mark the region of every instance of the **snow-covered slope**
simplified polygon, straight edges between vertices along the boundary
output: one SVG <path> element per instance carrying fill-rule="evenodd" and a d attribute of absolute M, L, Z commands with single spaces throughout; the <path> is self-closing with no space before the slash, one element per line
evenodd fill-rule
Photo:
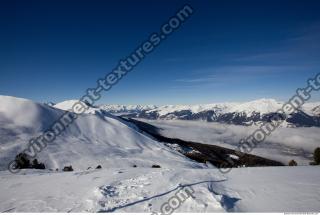
<path fill-rule="evenodd" d="M 320 105 L 312 109 L 313 113 L 318 116 L 320 116 Z"/>
<path fill-rule="evenodd" d="M 319 184 L 320 172 L 317 166 L 307 167 L 288 167 L 242 168 L 234 169 L 226 175 L 222 175 L 217 169 L 198 169 L 170 168 L 153 169 L 147 168 L 111 169 L 94 170 L 71 173 L 60 173 L 29 170 L 25 170 L 16 175 L 4 171 L 0 172 L 0 212 L 116 212 L 149 213 L 156 212 L 161 215 L 161 206 L 175 196 L 175 193 L 184 187 L 193 190 L 192 196 L 186 199 L 175 212 L 190 212 L 194 213 L 209 212 L 318 212 L 320 208 L 320 188 Z"/>
<path fill-rule="evenodd" d="M 54 105 L 53 106 L 54 108 L 63 110 L 68 111 L 72 111 L 73 105 L 80 102 L 83 106 L 84 107 L 86 108 L 85 113 L 90 114 L 96 114 L 101 113 L 106 115 L 107 113 L 107 111 L 105 111 L 102 109 L 98 107 L 87 104 L 78 100 L 68 100 L 61 102 Z M 110 117 L 110 114 L 109 115 Z"/>
<path fill-rule="evenodd" d="M 304 108 L 305 112 L 309 114 L 310 115 L 320 116 L 320 102 L 315 102 L 313 103 L 306 103 L 304 106 Z"/>
<path fill-rule="evenodd" d="M 24 169 L 16 175 L 5 170 L 7 163 L 13 159 L 15 155 L 27 147 L 29 138 L 36 137 L 44 131 L 67 110 L 73 105 L 75 101 L 69 101 L 52 106 L 36 103 L 29 100 L 5 96 L 0 96 L 0 171 L 0 196 L 0 212 L 143 212 L 148 213 L 157 212 L 161 213 L 161 207 L 180 190 L 186 188 L 193 189 L 192 197 L 186 199 L 175 212 L 291 212 L 319 211 L 320 192 L 319 183 L 320 172 L 318 166 L 247 168 L 232 169 L 228 174 L 223 174 L 217 169 L 195 163 L 160 143 L 138 132 L 133 125 L 129 124 L 97 107 L 89 107 L 88 112 L 82 115 L 53 142 L 46 147 L 38 156 L 39 161 L 45 163 L 47 170 Z M 61 168 L 67 165 L 72 165 L 75 172 L 62 172 Z M 150 168 L 154 163 L 163 167 L 158 169 Z M 92 169 L 99 164 L 102 165 L 102 169 Z M 50 169 L 60 168 L 58 172 Z M 130 168 L 135 164 L 138 168 Z"/>
<path fill-rule="evenodd" d="M 273 99 L 259 99 L 261 100 L 250 101 L 252 102 L 241 103 L 237 105 L 234 106 L 227 111 L 230 112 L 242 112 L 247 114 L 247 116 L 251 116 L 253 113 L 257 113 L 264 114 L 277 112 L 282 106 L 284 104 Z"/>
<path fill-rule="evenodd" d="M 77 170 L 84 170 L 90 167 L 95 167 L 100 164 L 104 167 L 132 167 L 134 164 L 140 167 L 150 167 L 154 164 L 158 164 L 164 167 L 176 166 L 185 167 L 200 167 L 200 165 L 191 161 L 183 156 L 173 151 L 162 144 L 140 133 L 132 126 L 107 113 L 104 113 L 99 110 L 98 114 L 95 112 L 83 114 L 59 136 L 42 151 L 38 155 L 39 162 L 44 162 L 47 168 L 62 168 L 66 165 L 71 165 Z M 6 169 L 9 162 L 14 159 L 16 155 L 24 150 L 28 145 L 29 139 L 39 136 L 44 131 L 65 112 L 50 106 L 33 102 L 29 100 L 5 96 L 0 96 L 0 170 Z"/>
<path fill-rule="evenodd" d="M 65 110 L 71 110 L 73 105 L 78 102 L 79 102 L 83 103 L 81 104 L 88 108 L 90 106 L 78 100 L 67 100 L 62 102 L 61 102 L 54 105 L 52 106 L 58 109 Z"/>
<path fill-rule="evenodd" d="M 134 109 L 130 108 L 130 111 L 122 111 L 127 109 L 126 106 L 119 108 L 109 105 L 100 106 L 100 108 L 112 113 L 116 113 L 123 116 L 148 119 L 164 119 L 169 120 L 173 119 L 190 120 L 201 120 L 211 122 L 219 122 L 231 124 L 245 125 L 258 124 L 269 121 L 271 117 L 281 109 L 284 103 L 271 99 L 260 99 L 258 100 L 241 103 L 221 103 L 201 105 L 170 105 L 160 106 L 150 109 L 150 107 L 139 106 L 139 109 Z M 319 101 L 314 103 L 307 103 L 302 107 L 300 111 L 289 116 L 289 118 L 285 124 L 287 126 L 293 127 L 302 126 L 320 126 L 320 120 L 319 116 L 320 114 Z"/>

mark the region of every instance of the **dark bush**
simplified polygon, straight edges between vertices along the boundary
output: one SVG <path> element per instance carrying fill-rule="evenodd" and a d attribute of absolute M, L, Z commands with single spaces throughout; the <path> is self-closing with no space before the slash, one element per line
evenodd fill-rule
<path fill-rule="evenodd" d="M 138 166 L 134 164 L 133 167 L 136 168 Z"/>
<path fill-rule="evenodd" d="M 63 169 L 63 171 L 73 171 L 73 169 L 71 165 L 69 166 L 65 166 Z"/>
<path fill-rule="evenodd" d="M 39 163 L 37 159 L 34 159 L 31 164 L 29 157 L 26 153 L 19 153 L 15 158 L 15 160 L 17 164 L 16 168 L 19 169 L 33 168 L 34 169 L 45 169 L 45 165 L 43 163 Z"/>
<path fill-rule="evenodd" d="M 152 165 L 152 168 L 161 168 L 161 166 L 159 165 Z"/>
<path fill-rule="evenodd" d="M 87 170 L 90 170 L 91 168 L 92 167 L 88 167 Z"/>
<path fill-rule="evenodd" d="M 43 163 L 39 163 L 37 159 L 34 159 L 32 163 L 32 168 L 37 169 L 45 169 L 45 165 Z"/>
<path fill-rule="evenodd" d="M 291 160 L 289 163 L 289 166 L 297 166 L 297 162 L 295 160 Z"/>
<path fill-rule="evenodd" d="M 35 166 L 39 165 L 38 160 L 36 159 L 34 159 L 32 163 L 32 166 Z"/>
<path fill-rule="evenodd" d="M 30 161 L 28 155 L 24 153 L 19 153 L 15 158 L 15 160 L 17 164 L 16 168 L 19 169 L 31 168 Z"/>
<path fill-rule="evenodd" d="M 320 165 L 320 148 L 319 147 L 315 149 L 314 154 L 314 160 L 316 164 L 316 165 Z"/>
<path fill-rule="evenodd" d="M 103 166 L 99 165 L 95 168 L 97 169 L 101 169 L 102 167 Z"/>

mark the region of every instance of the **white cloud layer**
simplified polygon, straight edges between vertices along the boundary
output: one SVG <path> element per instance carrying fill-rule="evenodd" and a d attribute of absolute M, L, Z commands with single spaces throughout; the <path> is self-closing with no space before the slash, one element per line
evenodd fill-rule
<path fill-rule="evenodd" d="M 267 137 L 266 141 L 258 145 L 257 148 L 253 149 L 252 153 L 258 155 L 268 158 L 277 160 L 286 163 L 292 159 L 296 160 L 299 165 L 308 165 L 312 158 L 312 154 L 315 148 L 320 146 L 320 128 L 313 127 L 309 128 L 286 128 L 282 127 L 274 131 L 271 136 Z M 208 144 L 212 144 L 235 149 L 240 139 L 249 135 L 258 127 L 250 127 L 234 125 L 227 125 L 219 123 L 213 123 L 189 121 L 173 121 L 159 120 L 157 121 L 146 121 L 149 123 L 161 128 L 161 133 L 166 136 L 179 138 L 183 139 Z"/>

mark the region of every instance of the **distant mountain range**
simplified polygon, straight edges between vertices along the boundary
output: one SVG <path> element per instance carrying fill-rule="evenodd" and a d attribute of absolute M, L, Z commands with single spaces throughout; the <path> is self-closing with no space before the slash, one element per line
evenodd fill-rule
<path fill-rule="evenodd" d="M 260 124 L 265 122 L 269 122 L 273 115 L 277 114 L 277 111 L 281 108 L 284 103 L 271 99 L 261 99 L 242 103 L 222 103 L 199 105 L 167 105 L 163 106 L 147 105 L 101 105 L 99 108 L 113 114 L 120 116 L 134 118 L 140 118 L 154 120 L 160 119 L 167 120 L 198 120 L 210 122 L 217 122 L 240 125 L 245 125 Z M 299 127 L 304 126 L 308 127 L 313 126 L 320 126 L 320 102 L 315 102 L 313 103 L 306 103 L 298 112 L 291 114 L 283 124 L 283 126 L 290 127 Z"/>
<path fill-rule="evenodd" d="M 137 106 L 119 106 L 115 105 L 89 106 L 84 114 L 79 115 L 73 123 L 63 128 L 59 126 L 52 127 L 66 111 L 70 111 L 77 100 L 70 100 L 55 104 L 51 103 L 43 104 L 26 99 L 0 95 L 0 170 L 6 170 L 9 162 L 16 158 L 19 153 L 23 152 L 30 156 L 37 152 L 35 157 L 49 169 L 61 169 L 66 166 L 72 165 L 75 170 L 85 170 L 101 165 L 108 168 L 143 167 L 151 167 L 155 164 L 170 168 L 176 167 L 185 168 L 209 168 L 203 161 L 203 156 L 214 165 L 222 161 L 221 159 L 231 155 L 234 151 L 212 146 L 203 146 L 195 150 L 195 143 L 175 139 L 165 138 L 158 134 L 151 133 L 134 120 L 121 118 L 112 114 L 130 115 L 134 117 L 142 117 L 152 119 L 179 119 L 217 121 L 224 119 L 214 117 L 224 117 L 229 113 L 234 113 L 235 104 L 186 106 L 165 106 L 161 107 L 136 105 Z M 37 146 L 30 144 L 30 139 L 44 140 L 42 134 L 48 130 L 55 134 L 56 131 L 63 131 L 55 136 L 54 141 L 48 142 L 43 150 L 39 150 Z M 210 158 L 211 154 L 204 155 L 209 149 L 215 151 L 220 150 L 215 159 Z M 269 113 L 271 107 L 258 106 L 261 113 Z M 255 118 L 256 114 L 247 113 L 246 117 Z M 244 117 L 240 112 L 238 118 L 244 121 Z M 252 107 L 242 107 L 249 111 L 253 111 Z M 230 123 L 241 123 L 233 118 Z M 200 157 L 198 150 L 202 151 Z M 250 156 L 255 160 L 259 158 Z M 226 112 L 229 108 L 232 112 Z"/>

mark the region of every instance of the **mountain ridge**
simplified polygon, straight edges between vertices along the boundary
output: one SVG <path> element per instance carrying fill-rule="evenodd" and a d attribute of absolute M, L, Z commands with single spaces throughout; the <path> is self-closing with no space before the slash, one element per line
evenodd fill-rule
<path fill-rule="evenodd" d="M 155 106 L 149 105 L 145 106 L 141 105 L 137 108 L 139 106 L 111 105 L 101 105 L 98 107 L 112 114 L 118 115 L 131 118 L 140 118 L 154 120 L 160 119 L 169 120 L 200 120 L 210 122 L 218 122 L 232 124 L 243 125 L 262 124 L 260 123 L 270 122 L 270 120 L 282 107 L 284 103 L 273 99 L 263 99 L 265 98 L 246 102 L 238 102 L 218 103 L 198 105 L 173 105 Z M 308 127 L 313 126 L 320 126 L 320 102 L 310 102 L 304 104 L 301 109 L 296 112 L 297 113 L 290 114 L 284 125 L 288 127 L 297 127 L 304 126 Z"/>
<path fill-rule="evenodd" d="M 93 168 L 99 165 L 110 168 L 118 168 L 131 167 L 134 165 L 141 167 L 150 167 L 155 164 L 165 167 L 171 167 L 174 162 L 174 166 L 198 168 L 203 168 L 204 165 L 194 162 L 175 151 L 154 140 L 148 136 L 141 133 L 132 125 L 123 121 L 119 118 L 99 109 L 89 108 L 89 112 L 79 115 L 75 121 L 71 124 L 58 136 L 44 148 L 41 152 L 37 153 L 37 159 L 45 164 L 46 168 L 53 169 L 57 168 L 61 170 L 64 166 L 72 165 L 75 170 L 85 170 L 89 167 Z M 30 100 L 7 96 L 0 96 L 0 170 L 4 170 L 8 167 L 8 163 L 16 158 L 14 157 L 24 151 L 29 145 L 29 140 L 38 136 L 51 127 L 54 122 L 60 118 L 66 111 L 48 105 L 34 102 Z"/>

